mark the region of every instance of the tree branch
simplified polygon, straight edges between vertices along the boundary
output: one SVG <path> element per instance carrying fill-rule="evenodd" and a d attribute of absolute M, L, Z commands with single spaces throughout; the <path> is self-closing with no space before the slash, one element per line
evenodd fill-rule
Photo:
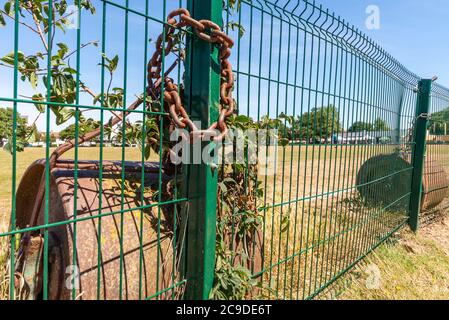
<path fill-rule="evenodd" d="M 16 21 L 20 24 L 26 27 L 35 33 L 38 34 L 38 31 L 36 30 L 31 26 L 26 23 L 19 20 L 20 21 Z M 4 14 L 4 15 L 8 17 L 12 20 L 15 21 L 15 18 L 10 16 L 11 15 L 8 15 L 5 11 L 0 9 L 0 12 Z"/>
<path fill-rule="evenodd" d="M 91 95 L 94 98 L 98 97 L 97 96 L 92 90 L 83 83 L 80 83 L 80 84 L 84 91 Z M 122 117 L 121 116 L 117 114 L 112 110 L 107 110 L 109 111 L 116 117 L 120 119 L 121 121 Z M 85 111 L 87 111 L 86 109 Z"/>
<path fill-rule="evenodd" d="M 29 2 L 30 7 L 29 9 L 33 18 L 33 20 L 37 28 L 38 34 L 48 54 L 48 45 L 45 39 L 44 33 L 42 29 L 39 21 L 37 17 L 33 11 L 33 6 L 31 2 Z"/>
<path fill-rule="evenodd" d="M 79 49 L 80 50 L 90 45 L 93 45 L 98 44 L 98 41 L 91 41 L 81 45 Z M 78 49 L 76 49 L 74 50 L 65 56 L 64 59 L 67 59 L 78 51 Z"/>

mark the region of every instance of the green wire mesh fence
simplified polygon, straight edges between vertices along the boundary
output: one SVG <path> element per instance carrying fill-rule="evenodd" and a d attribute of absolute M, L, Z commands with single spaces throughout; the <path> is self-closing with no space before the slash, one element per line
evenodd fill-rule
<path fill-rule="evenodd" d="M 0 50 L 2 87 L 0 101 L 5 111 L 2 163 L 9 165 L 8 174 L 2 177 L 2 220 L 0 232 L 1 299 L 233 299 L 312 299 L 408 222 L 422 207 L 432 208 L 446 196 L 447 183 L 433 177 L 447 175 L 445 110 L 449 107 L 448 90 L 436 84 L 432 86 L 429 127 L 423 124 L 427 95 L 420 90 L 421 80 L 348 22 L 314 2 L 303 0 L 254 1 L 188 0 L 135 1 L 123 0 L 67 1 L 61 0 L 33 1 L 7 0 L 0 16 L 0 35 L 8 45 Z M 229 61 L 235 78 L 234 94 L 237 111 L 226 118 L 227 127 L 243 132 L 243 154 L 237 154 L 238 134 L 224 144 L 207 164 L 174 164 L 168 160 L 171 134 L 176 123 L 167 106 L 167 81 L 180 85 L 176 88 L 192 120 L 207 128 L 218 119 L 222 79 L 232 76 L 220 67 L 221 49 L 198 36 L 197 24 L 181 26 L 174 34 L 167 15 L 176 8 L 187 8 L 194 19 L 208 19 L 220 25 L 234 43 Z M 161 83 L 150 85 L 154 65 L 148 67 L 155 47 L 170 48 L 171 55 L 159 54 Z M 224 39 L 210 24 L 206 30 L 210 37 Z M 424 158 L 425 129 L 429 130 L 426 162 Z"/>
<path fill-rule="evenodd" d="M 430 188 L 423 190 L 424 194 L 431 192 L 436 194 L 447 195 L 447 183 L 449 168 L 449 160 L 448 156 L 449 150 L 449 137 L 447 128 L 448 124 L 446 115 L 449 107 L 449 90 L 435 83 L 432 87 L 429 114 L 429 120 L 427 126 L 426 151 L 426 162 L 431 164 L 423 174 L 423 177 L 429 181 Z M 436 209 L 447 209 L 447 202 L 443 201 Z"/>
<path fill-rule="evenodd" d="M 427 145 L 427 156 L 433 157 L 437 157 L 439 162 L 444 168 L 445 170 L 449 170 L 449 160 L 447 157 L 446 146 L 449 142 L 447 137 L 449 132 L 448 129 L 448 124 L 446 118 L 446 113 L 448 112 L 449 100 L 449 90 L 439 85 L 435 84 L 434 83 L 431 94 L 431 103 L 429 113 Z"/>
<path fill-rule="evenodd" d="M 254 203 L 261 218 L 259 235 L 262 249 L 260 265 L 253 270 L 253 276 L 260 280 L 262 297 L 281 299 L 311 299 L 407 222 L 410 194 L 411 165 L 408 153 L 414 141 L 408 138 L 405 128 L 411 128 L 417 96 L 413 90 L 419 79 L 348 23 L 314 3 L 306 1 L 242 1 L 240 11 L 231 16 L 228 9 L 227 22 L 233 19 L 246 28 L 243 36 L 238 39 L 235 66 L 239 112 L 260 121 L 267 119 L 280 119 L 278 127 L 281 136 L 287 139 L 288 145 L 270 149 L 274 174 L 258 177 L 264 192 Z M 244 206 L 233 210 L 238 214 L 246 211 Z"/>
<path fill-rule="evenodd" d="M 164 111 L 160 107 L 164 102 L 155 98 L 147 88 L 147 64 L 153 53 L 155 40 L 163 29 L 168 11 L 186 4 L 181 1 L 163 1 L 155 8 L 150 2 L 120 1 L 36 1 L 7 1 L 2 18 L 9 14 L 9 34 L 2 34 L 12 51 L 2 59 L 4 66 L 11 67 L 11 74 L 5 73 L 2 83 L 10 81 L 12 90 L 2 93 L 1 101 L 13 107 L 13 128 L 6 147 L 11 153 L 12 174 L 11 181 L 9 230 L 2 230 L 2 298 L 23 299 L 153 299 L 178 297 L 186 281 L 177 271 L 179 267 L 178 208 L 188 200 L 177 189 L 178 169 L 163 165 Z M 19 113 L 37 117 L 28 135 L 33 135 L 35 145 L 44 147 L 37 150 L 28 148 L 22 153 L 24 136 L 20 134 Z M 179 58 L 163 59 L 162 69 L 178 82 L 183 71 Z M 63 125 L 70 125 L 59 135 L 54 133 Z M 178 41 L 175 45 L 178 49 L 186 44 Z"/>

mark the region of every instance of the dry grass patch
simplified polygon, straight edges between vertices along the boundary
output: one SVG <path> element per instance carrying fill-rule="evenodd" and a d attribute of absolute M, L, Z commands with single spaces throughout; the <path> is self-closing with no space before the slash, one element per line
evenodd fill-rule
<path fill-rule="evenodd" d="M 416 236 L 406 228 L 393 239 L 389 241 L 369 256 L 352 271 L 335 283 L 321 298 L 326 299 L 373 300 L 432 300 L 437 299 L 446 300 L 449 296 L 449 217 L 447 213 L 438 219 L 433 219 L 428 225 L 423 225 Z"/>
<path fill-rule="evenodd" d="M 348 193 L 335 197 L 324 197 L 320 200 L 299 202 L 298 207 L 292 206 L 267 210 L 263 227 L 265 231 L 264 240 L 264 267 L 263 282 L 267 288 L 263 294 L 264 298 L 287 299 L 303 299 L 311 297 L 338 274 L 385 237 L 389 232 L 405 220 L 403 213 L 384 211 L 380 208 L 366 207 L 356 193 Z"/>

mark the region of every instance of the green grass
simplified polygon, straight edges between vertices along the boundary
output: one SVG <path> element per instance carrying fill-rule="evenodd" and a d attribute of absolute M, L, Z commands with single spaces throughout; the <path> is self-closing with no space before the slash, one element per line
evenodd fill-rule
<path fill-rule="evenodd" d="M 279 147 L 277 154 L 277 169 L 276 182 L 278 189 L 276 195 L 282 198 L 279 185 L 284 184 L 287 189 L 291 180 L 297 176 L 297 166 L 298 158 L 301 163 L 299 177 L 299 183 L 293 185 L 292 194 L 296 194 L 296 187 L 303 184 L 304 178 L 307 180 L 307 190 L 299 190 L 310 194 L 315 188 L 309 189 L 310 179 L 321 170 L 322 173 L 326 166 L 326 175 L 330 169 L 337 171 L 340 167 L 332 167 L 336 157 L 338 166 L 340 161 L 352 166 L 343 171 L 345 177 L 354 176 L 359 165 L 365 160 L 365 156 L 360 156 L 366 152 L 368 156 L 374 152 L 382 150 L 384 152 L 390 151 L 391 147 L 385 146 L 351 146 L 345 147 L 304 146 L 291 148 L 289 145 L 283 153 L 283 148 Z M 0 162 L 1 166 L 0 175 L 0 201 L 9 203 L 11 199 L 12 169 L 12 155 L 0 149 Z M 23 174 L 30 164 L 36 160 L 45 158 L 45 148 L 26 148 L 24 152 L 17 152 L 16 175 L 16 185 L 18 185 Z M 99 160 L 100 148 L 96 147 L 90 148 L 79 148 L 79 160 Z M 103 160 L 121 160 L 121 147 L 108 147 L 103 149 Z M 141 161 L 141 151 L 137 148 L 125 148 L 125 160 L 130 161 Z M 271 195 L 273 193 L 274 177 L 267 177 L 267 184 L 268 186 L 267 193 Z M 72 150 L 63 155 L 64 159 L 74 159 L 74 151 Z M 325 180 L 325 186 L 336 175 L 332 174 L 327 176 Z M 158 155 L 153 153 L 148 161 L 158 161 Z M 307 167 L 309 170 L 305 173 L 306 155 L 307 157 Z M 292 171 L 290 168 L 291 158 L 293 158 Z M 313 161 L 315 163 L 313 173 L 311 170 Z M 324 161 L 324 153 L 326 149 L 327 155 Z M 322 190 L 321 185 L 317 190 Z M 322 158 L 318 161 L 318 155 Z M 272 148 L 269 153 L 273 153 Z M 332 151 L 332 159 L 330 157 Z M 285 170 L 283 174 L 283 166 Z"/>

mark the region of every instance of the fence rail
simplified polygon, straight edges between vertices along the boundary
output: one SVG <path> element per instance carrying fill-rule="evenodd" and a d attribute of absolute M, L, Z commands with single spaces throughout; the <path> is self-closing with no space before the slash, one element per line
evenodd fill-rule
<path fill-rule="evenodd" d="M 449 89 L 415 75 L 350 23 L 314 2 L 303 0 L 254 1 L 188 0 L 139 1 L 110 0 L 75 2 L 75 27 L 62 19 L 67 12 L 58 0 L 49 0 L 47 11 L 38 2 L 27 8 L 18 0 L 12 1 L 1 37 L 9 37 L 8 48 L 0 48 L 0 80 L 11 85 L 0 91 L 0 105 L 11 109 L 5 118 L 11 125 L 1 142 L 6 150 L 0 160 L 11 167 L 0 188 L 6 205 L 1 208 L 0 251 L 1 299 L 244 299 L 313 299 L 406 224 L 417 230 L 419 212 L 435 208 L 446 196 L 448 184 L 446 112 L 449 118 Z M 208 162 L 174 164 L 169 155 L 181 135 L 170 141 L 176 126 L 173 115 L 186 119 L 167 92 L 174 83 L 189 117 L 204 129 L 216 121 L 224 103 L 221 81 L 231 73 L 220 69 L 221 48 L 203 40 L 222 36 L 208 24 L 205 36 L 188 26 L 173 28 L 167 14 L 177 8 L 187 8 L 194 20 L 207 19 L 219 25 L 234 42 L 229 60 L 235 79 L 234 92 L 236 111 L 225 120 L 235 136 L 223 142 L 204 140 L 199 145 L 210 155 Z M 151 64 L 154 47 L 159 48 L 158 64 Z M 23 115 L 36 120 L 31 128 L 24 125 Z M 25 147 L 31 137 L 44 148 Z M 154 85 L 151 79 L 155 73 L 165 75 Z M 54 152 L 58 140 L 63 145 Z M 97 147 L 86 148 L 87 141 Z M 179 13 L 170 18 L 180 19 Z"/>

